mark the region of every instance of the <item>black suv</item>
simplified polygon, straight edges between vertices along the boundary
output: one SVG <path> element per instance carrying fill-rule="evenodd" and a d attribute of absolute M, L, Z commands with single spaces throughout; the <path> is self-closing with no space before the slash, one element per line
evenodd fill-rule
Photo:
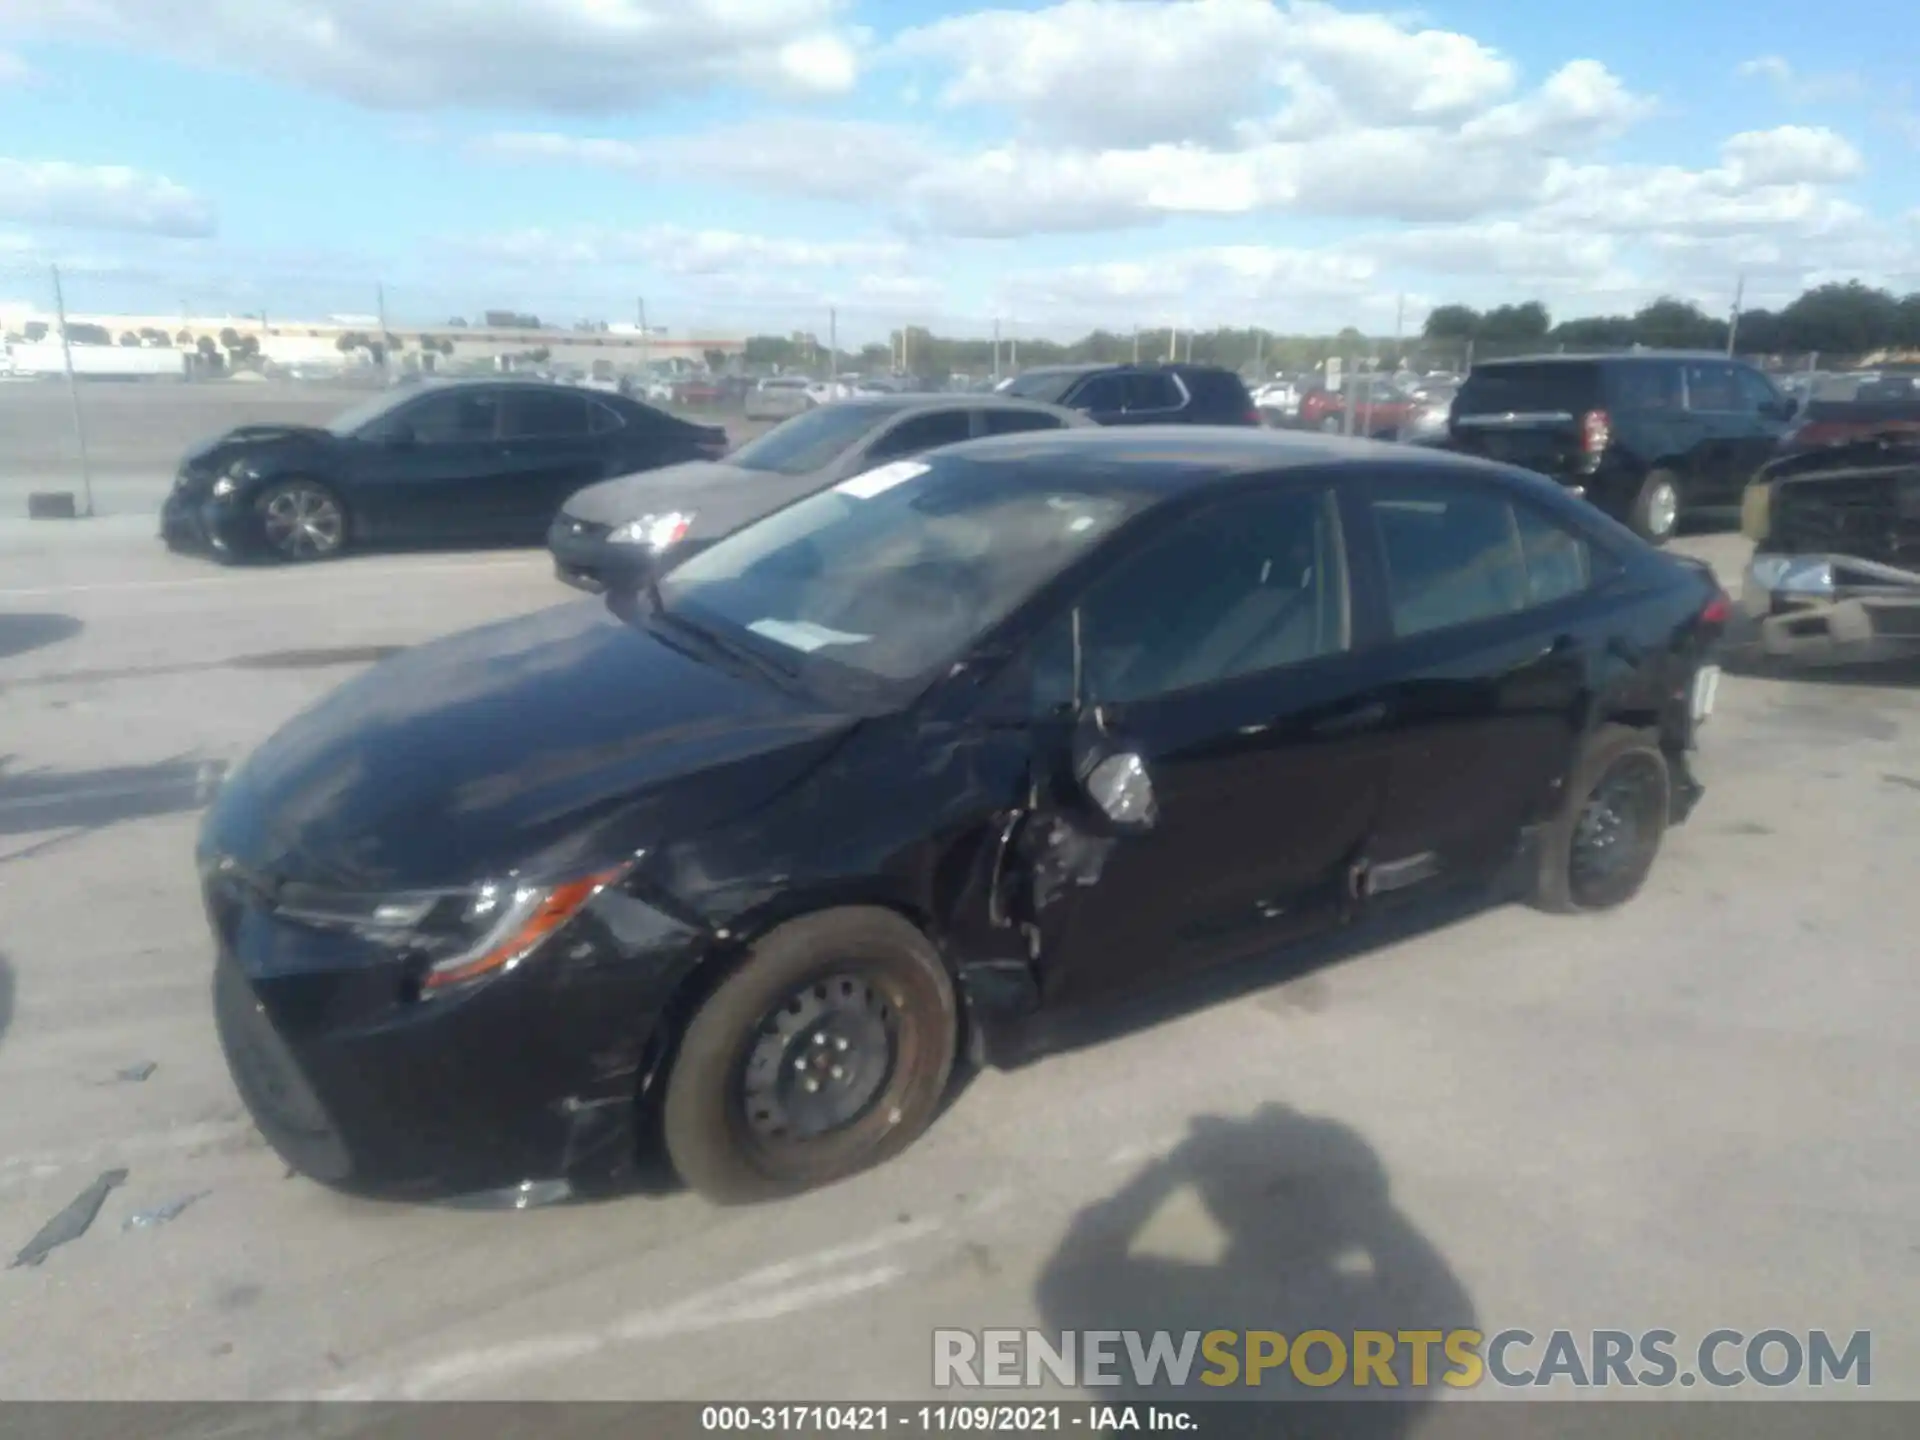
<path fill-rule="evenodd" d="M 1737 512 L 1746 483 L 1772 455 L 1795 410 L 1761 370 L 1722 355 L 1659 352 L 1600 356 L 1541 356 L 1475 365 L 1449 411 L 1447 447 L 1523 466 L 1552 477 L 1655 544 L 1665 544 L 1686 514 L 1716 511 Z"/>
<path fill-rule="evenodd" d="M 1153 365 L 1101 364 L 1038 367 L 1026 370 L 997 387 L 1001 393 L 1078 410 L 1102 425 L 1185 424 L 1259 426 L 1262 422 L 1249 390 L 1238 374 L 1217 366 L 1170 363 Z"/>

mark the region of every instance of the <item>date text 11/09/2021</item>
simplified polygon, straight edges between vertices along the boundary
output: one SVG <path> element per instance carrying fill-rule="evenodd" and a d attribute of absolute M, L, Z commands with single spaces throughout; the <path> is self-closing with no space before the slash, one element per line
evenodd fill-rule
<path fill-rule="evenodd" d="M 701 1409 L 701 1429 L 710 1432 L 807 1434 L 872 1431 L 1005 1434 L 1023 1432 L 1080 1432 L 1098 1434 L 1125 1431 L 1194 1432 L 1200 1425 L 1193 1413 L 1177 1406 L 1138 1404 L 1000 1405 L 960 1404 L 716 1405 Z"/>

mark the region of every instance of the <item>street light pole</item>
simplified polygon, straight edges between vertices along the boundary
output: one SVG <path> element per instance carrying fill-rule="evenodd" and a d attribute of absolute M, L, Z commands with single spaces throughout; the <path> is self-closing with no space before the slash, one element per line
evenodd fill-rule
<path fill-rule="evenodd" d="M 51 270 L 57 318 L 61 334 L 65 370 L 67 378 L 81 469 L 85 517 L 92 518 L 94 511 L 84 417 L 74 368 L 62 287 L 58 266 L 53 264 Z"/>

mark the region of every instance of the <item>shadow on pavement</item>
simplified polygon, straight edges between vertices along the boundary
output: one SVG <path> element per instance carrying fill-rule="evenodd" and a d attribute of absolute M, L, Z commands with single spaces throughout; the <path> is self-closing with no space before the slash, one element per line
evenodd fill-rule
<path fill-rule="evenodd" d="M 1163 1369 L 1148 1382 L 1081 1387 L 1094 1401 L 1338 1400 L 1348 1402 L 1322 1416 L 1338 1425 L 1310 1430 L 1376 1440 L 1408 1435 L 1451 1365 L 1437 1342 L 1429 1352 L 1428 1387 L 1414 1389 L 1410 1347 L 1397 1343 L 1390 1361 L 1399 1388 L 1351 1387 L 1353 1333 L 1473 1328 L 1472 1300 L 1440 1254 L 1395 1206 L 1382 1160 L 1360 1133 L 1341 1123 L 1270 1104 L 1244 1118 L 1198 1117 L 1181 1145 L 1149 1165 L 1118 1193 L 1081 1211 L 1038 1280 L 1037 1307 L 1050 1342 L 1062 1331 L 1117 1330 L 1168 1331 L 1176 1347 L 1186 1332 L 1267 1331 L 1286 1337 L 1286 1354 L 1249 1386 L 1244 1365 L 1252 1347 L 1243 1338 L 1229 1349 L 1240 1364 L 1232 1385 L 1203 1385 L 1201 1375 L 1227 1373 L 1197 1347 L 1185 1385 L 1170 1386 Z M 1317 1388 L 1299 1384 L 1291 1367 L 1298 1337 L 1309 1331 L 1331 1332 L 1343 1348 L 1342 1383 Z M 1250 1408 L 1238 1413 L 1209 1409 L 1201 1427 L 1208 1433 L 1281 1434 L 1284 1417 Z M 1307 1374 L 1327 1373 L 1336 1353 L 1317 1340 L 1303 1350 Z"/>
<path fill-rule="evenodd" d="M 71 638 L 83 628 L 83 622 L 73 616 L 45 613 L 0 614 L 0 659 L 27 653 Z"/>
<path fill-rule="evenodd" d="M 1795 662 L 1765 654 L 1754 644 L 1727 647 L 1722 660 L 1726 673 L 1740 677 L 1803 684 L 1920 690 L 1920 655 L 1871 664 L 1851 663 L 1833 664 Z"/>
<path fill-rule="evenodd" d="M 113 767 L 82 771 L 43 770 L 20 772 L 11 770 L 12 757 L 0 757 L 0 837 L 47 832 L 92 832 L 123 822 L 192 811 L 206 804 L 226 769 L 225 762 L 180 757 L 149 765 Z M 60 841 L 54 838 L 0 858 L 0 863 L 33 854 Z"/>

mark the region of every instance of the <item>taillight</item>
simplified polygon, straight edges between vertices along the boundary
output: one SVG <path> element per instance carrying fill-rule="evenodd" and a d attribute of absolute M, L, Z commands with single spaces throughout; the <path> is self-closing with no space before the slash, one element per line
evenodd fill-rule
<path fill-rule="evenodd" d="M 1258 427 L 1264 425 L 1264 420 L 1261 411 L 1256 407 L 1251 407 L 1245 412 L 1244 423 L 1250 425 Z"/>
<path fill-rule="evenodd" d="M 1717 590 L 1712 598 L 1706 603 L 1699 616 L 1700 623 L 1707 625 L 1725 625 L 1731 619 L 1731 600 L 1724 590 Z"/>
<path fill-rule="evenodd" d="M 1582 447 L 1585 454 L 1590 457 L 1598 456 L 1605 450 L 1610 441 L 1610 418 L 1607 412 L 1599 410 L 1585 412 L 1582 418 Z"/>

